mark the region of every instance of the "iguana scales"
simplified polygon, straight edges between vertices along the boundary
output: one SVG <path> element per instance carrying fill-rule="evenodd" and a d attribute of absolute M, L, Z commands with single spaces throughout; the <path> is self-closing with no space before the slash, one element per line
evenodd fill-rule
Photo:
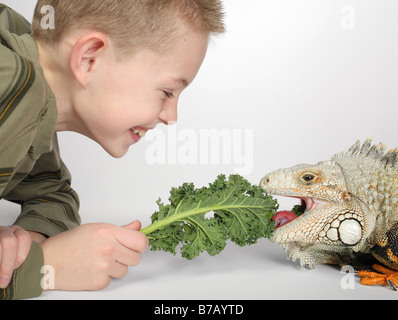
<path fill-rule="evenodd" d="M 277 227 L 270 241 L 284 245 L 289 257 L 300 262 L 301 266 L 312 268 L 320 264 L 352 265 L 356 270 L 360 270 L 361 283 L 367 285 L 389 285 L 393 288 L 398 287 L 398 149 L 391 150 L 386 153 L 384 144 L 372 145 L 372 139 L 367 139 L 362 145 L 359 141 L 347 151 L 339 153 L 332 157 L 330 161 L 324 161 L 314 165 L 301 164 L 291 168 L 278 170 L 267 175 L 261 180 L 260 185 L 267 194 L 299 198 L 305 209 L 304 214 L 293 220 L 289 219 Z M 369 263 L 378 273 L 369 271 L 367 267 L 367 258 L 385 266 Z M 279 219 L 277 213 L 274 219 Z"/>

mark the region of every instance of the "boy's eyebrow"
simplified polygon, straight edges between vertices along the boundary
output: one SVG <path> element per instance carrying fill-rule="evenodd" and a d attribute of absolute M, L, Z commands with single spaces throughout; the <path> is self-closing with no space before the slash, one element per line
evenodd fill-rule
<path fill-rule="evenodd" d="M 183 87 L 187 87 L 189 84 L 189 83 L 186 79 L 182 78 L 171 78 L 171 80 L 183 86 Z"/>

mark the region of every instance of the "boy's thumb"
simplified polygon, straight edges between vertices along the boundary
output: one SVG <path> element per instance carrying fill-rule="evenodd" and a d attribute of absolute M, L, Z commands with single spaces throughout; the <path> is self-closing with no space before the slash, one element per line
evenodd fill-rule
<path fill-rule="evenodd" d="M 135 221 L 125 226 L 124 227 L 131 230 L 140 231 L 141 229 L 141 222 L 139 220 L 135 220 Z"/>

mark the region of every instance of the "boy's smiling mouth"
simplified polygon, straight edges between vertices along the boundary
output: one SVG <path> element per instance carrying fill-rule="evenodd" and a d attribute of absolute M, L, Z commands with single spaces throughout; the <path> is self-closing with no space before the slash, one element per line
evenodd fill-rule
<path fill-rule="evenodd" d="M 141 127 L 134 127 L 130 129 L 132 132 L 142 138 L 147 134 L 148 131 L 149 130 Z"/>

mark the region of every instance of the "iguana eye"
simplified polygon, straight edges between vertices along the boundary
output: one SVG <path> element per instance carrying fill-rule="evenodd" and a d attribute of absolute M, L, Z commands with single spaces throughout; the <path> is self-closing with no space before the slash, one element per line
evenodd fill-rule
<path fill-rule="evenodd" d="M 310 184 L 314 183 L 317 179 L 317 177 L 314 173 L 306 172 L 300 176 L 300 181 L 306 184 Z"/>
<path fill-rule="evenodd" d="M 313 181 L 315 178 L 315 176 L 311 174 L 305 174 L 302 178 L 304 181 L 309 182 Z"/>

